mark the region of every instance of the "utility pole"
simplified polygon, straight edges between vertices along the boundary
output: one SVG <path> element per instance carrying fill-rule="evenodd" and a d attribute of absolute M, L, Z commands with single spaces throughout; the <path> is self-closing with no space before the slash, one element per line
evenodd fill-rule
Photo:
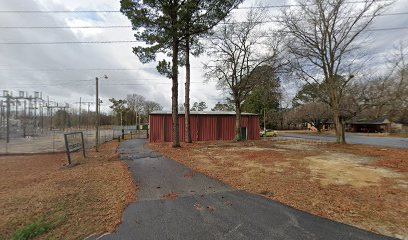
<path fill-rule="evenodd" d="M 38 92 L 34 92 L 34 131 L 37 132 L 37 102 Z"/>
<path fill-rule="evenodd" d="M 53 129 L 53 107 L 49 107 L 50 109 L 50 131 L 54 130 Z"/>
<path fill-rule="evenodd" d="M 3 111 L 3 100 L 0 100 L 0 137 L 3 129 L 3 124 L 4 126 L 3 121 L 3 114 L 4 116 Z"/>
<path fill-rule="evenodd" d="M 96 128 L 96 132 L 95 147 L 97 152 L 98 152 L 99 138 L 99 100 L 98 83 L 98 77 L 94 78 L 96 79 L 96 124 L 95 122 Z"/>
<path fill-rule="evenodd" d="M 21 103 L 17 100 L 19 99 L 16 99 L 15 104 L 15 118 L 17 121 L 18 117 L 18 104 Z"/>
<path fill-rule="evenodd" d="M 47 105 L 47 111 L 48 123 L 50 126 L 50 130 L 52 130 L 52 126 L 51 128 L 52 123 L 50 123 L 51 119 L 50 121 L 51 118 L 50 117 L 50 113 L 49 109 L 50 111 L 49 107 L 50 105 L 49 96 L 47 96 L 47 102 L 46 107 Z"/>
<path fill-rule="evenodd" d="M 96 82 L 96 134 L 95 145 L 96 151 L 98 151 L 99 139 L 99 129 L 100 119 L 99 112 L 100 108 L 99 91 L 99 86 L 98 82 L 99 78 L 97 77 L 95 78 Z M 102 76 L 106 79 L 108 78 L 106 75 Z"/>
<path fill-rule="evenodd" d="M 76 102 L 76 103 L 81 105 L 79 106 L 80 112 L 81 115 L 82 113 L 82 105 L 87 105 L 87 109 L 86 124 L 86 130 L 88 130 L 89 126 L 89 122 L 90 106 L 91 104 L 95 104 L 95 102 L 88 102 L 82 101 L 81 97 L 80 99 L 80 102 Z M 80 118 L 80 122 L 83 121 L 82 114 Z"/>
<path fill-rule="evenodd" d="M 89 120 L 90 106 L 91 103 L 89 101 L 88 103 L 87 106 L 88 104 L 87 113 L 87 125 L 86 129 L 88 130 L 89 124 Z"/>
<path fill-rule="evenodd" d="M 44 105 L 44 100 L 41 100 L 40 107 L 41 124 L 41 131 L 43 131 L 44 127 L 44 109 L 42 108 L 46 107 Z"/>
<path fill-rule="evenodd" d="M 51 107 L 50 102 L 48 99 L 47 108 L 47 112 L 49 112 L 49 116 L 50 130 L 51 132 L 53 129 L 53 109 L 56 108 L 56 109 L 61 108 L 58 105 L 59 104 L 52 101 L 50 101 L 57 105 L 54 106 L 52 106 Z"/>
<path fill-rule="evenodd" d="M 90 106 L 91 104 L 95 104 L 95 102 L 86 102 L 82 101 L 81 100 L 80 105 L 84 104 L 87 105 L 87 109 L 86 124 L 86 130 L 88 130 L 89 126 L 89 122 Z M 82 109 L 82 107 L 79 108 Z M 81 118 L 82 120 L 82 117 Z"/>
<path fill-rule="evenodd" d="M 50 101 L 48 95 L 47 97 L 47 101 L 46 105 L 47 111 L 47 115 L 49 119 L 49 123 L 50 131 L 54 130 L 53 129 L 53 109 L 55 108 L 59 108 L 58 105 L 59 104 L 52 101 Z M 52 103 L 56 104 L 56 106 L 51 106 L 51 102 Z"/>
<path fill-rule="evenodd" d="M 10 140 L 10 121 L 9 123 L 10 117 L 10 98 L 11 98 L 8 94 L 7 96 L 7 101 L 6 105 L 7 103 L 6 116 L 6 143 L 8 144 Z"/>
<path fill-rule="evenodd" d="M 50 130 L 51 132 L 53 128 L 53 120 L 54 116 L 53 109 L 56 108 L 57 110 L 60 109 L 64 109 L 65 111 L 65 108 L 70 108 L 68 107 L 60 107 L 57 105 L 59 104 L 53 101 L 49 101 L 51 100 L 47 99 L 47 103 L 45 107 L 47 108 L 47 114 L 49 118 Z M 51 106 L 51 103 L 54 103 L 54 106 Z"/>
<path fill-rule="evenodd" d="M 98 115 L 99 120 L 97 121 L 99 121 L 99 125 L 101 125 L 101 118 L 100 109 L 102 108 L 100 108 L 102 101 L 100 97 L 99 100 L 98 109 L 99 117 Z"/>
<path fill-rule="evenodd" d="M 81 129 L 81 125 L 82 115 L 81 108 L 82 104 L 82 100 L 80 96 L 79 109 L 79 118 L 78 122 L 79 120 L 78 125 L 78 129 Z"/>

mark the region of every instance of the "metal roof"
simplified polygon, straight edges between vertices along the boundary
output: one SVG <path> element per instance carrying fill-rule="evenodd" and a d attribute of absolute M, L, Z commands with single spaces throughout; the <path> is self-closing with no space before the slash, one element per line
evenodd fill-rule
<path fill-rule="evenodd" d="M 234 111 L 190 111 L 190 115 L 236 115 L 236 112 Z M 170 111 L 153 111 L 153 112 L 149 114 L 153 115 L 151 114 L 157 115 L 161 115 L 172 114 L 172 112 Z M 246 116 L 258 116 L 258 114 L 250 113 L 246 113 L 244 112 L 240 114 Z M 183 111 L 179 111 L 178 114 L 180 115 L 186 113 Z"/>

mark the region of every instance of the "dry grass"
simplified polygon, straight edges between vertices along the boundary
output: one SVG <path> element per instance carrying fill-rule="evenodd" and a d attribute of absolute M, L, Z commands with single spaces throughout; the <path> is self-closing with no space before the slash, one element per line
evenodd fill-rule
<path fill-rule="evenodd" d="M 304 211 L 386 235 L 408 238 L 408 174 L 407 161 L 408 149 L 399 149 L 383 148 L 360 145 L 341 145 L 303 140 L 282 140 L 270 139 L 265 141 L 231 142 L 213 142 L 185 144 L 181 148 L 173 149 L 170 144 L 149 144 L 149 146 L 197 171 L 221 180 L 234 187 L 265 196 Z"/>
<path fill-rule="evenodd" d="M 336 144 L 332 144 L 328 146 L 333 150 L 340 149 L 352 153 L 369 156 L 376 157 L 375 165 L 379 167 L 385 167 L 390 168 L 396 171 L 403 172 L 408 172 L 408 149 L 400 149 L 383 147 L 369 146 L 362 145 L 356 144 L 348 144 L 343 146 Z"/>
<path fill-rule="evenodd" d="M 88 152 L 88 158 L 82 159 L 78 153 L 75 157 L 80 164 L 71 168 L 61 167 L 67 162 L 65 154 L 49 154 L 18 156 L 0 156 L 0 216 L 0 239 L 9 239 L 16 230 L 36 222 L 44 222 L 52 225 L 52 229 L 37 238 L 42 239 L 81 239 L 93 233 L 101 233 L 113 231 L 115 227 L 120 221 L 123 210 L 134 196 L 135 188 L 127 166 L 123 161 L 119 161 L 116 151 L 117 142 L 110 142 L 103 145 L 98 153 L 94 151 Z"/>
<path fill-rule="evenodd" d="M 305 129 L 301 130 L 279 130 L 277 131 L 279 136 L 279 133 L 284 133 L 303 134 L 317 136 L 335 136 L 335 131 L 333 130 L 327 130 L 321 131 L 319 134 L 317 131 L 307 130 L 303 130 Z M 365 133 L 353 132 L 352 134 L 359 136 L 366 137 L 384 137 L 403 138 L 408 138 L 408 132 L 390 133 Z"/>

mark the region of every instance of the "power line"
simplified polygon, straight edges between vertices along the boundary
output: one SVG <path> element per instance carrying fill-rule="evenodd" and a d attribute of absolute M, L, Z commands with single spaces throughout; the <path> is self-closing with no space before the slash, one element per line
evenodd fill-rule
<path fill-rule="evenodd" d="M 103 85 L 121 86 L 125 86 L 127 85 L 129 86 L 138 85 L 142 85 L 159 84 L 172 84 L 172 82 L 166 82 L 160 83 L 156 82 L 150 83 L 151 82 L 148 82 L 144 83 L 107 83 Z M 207 84 L 203 82 L 196 82 L 193 81 L 189 83 L 200 84 Z"/>
<path fill-rule="evenodd" d="M 113 29 L 117 28 L 121 29 L 132 28 L 132 26 L 130 25 L 107 25 L 105 26 L 0 26 L 0 29 Z M 400 15 L 407 15 L 408 13 L 408 12 L 397 12 L 395 13 L 387 13 L 379 14 L 375 17 L 391 16 Z M 267 20 L 258 22 L 259 23 L 278 23 L 283 21 L 277 20 Z M 237 23 L 247 23 L 244 21 L 237 21 L 239 22 L 234 22 Z M 233 23 L 222 23 L 221 21 L 220 25 L 225 24 L 235 24 Z"/>
<path fill-rule="evenodd" d="M 18 68 L 6 68 L 0 69 L 0 71 L 135 71 L 147 69 L 156 69 L 156 67 L 140 67 L 138 68 L 57 68 L 53 69 L 47 68 L 42 69 L 40 68 L 36 69 Z M 192 68 L 201 68 L 203 67 L 194 66 L 189 67 Z M 82 79 L 85 80 L 90 80 L 88 79 Z"/>
<path fill-rule="evenodd" d="M 171 84 L 173 83 L 171 82 L 155 82 L 147 81 L 144 83 L 103 83 L 102 86 L 137 86 L 152 85 Z M 71 85 L 74 83 L 72 82 L 68 82 L 66 83 L 60 83 L 54 84 L 44 83 L 40 84 L 36 83 L 30 84 L 7 85 L 4 86 L 11 87 L 46 87 L 65 86 Z M 89 84 L 90 83 L 83 84 L 79 84 L 77 82 L 75 86 L 94 86 L 94 84 L 93 83 Z M 198 84 L 204 84 L 208 83 L 206 82 L 193 81 L 189 83 Z"/>
<path fill-rule="evenodd" d="M 110 40 L 108 41 L 72 41 L 50 42 L 0 42 L 0 45 L 59 45 L 78 44 L 112 44 L 133 43 L 145 43 L 141 41 L 131 40 Z M 366 32 L 390 31 L 401 30 L 403 30 L 408 29 L 408 25 L 403 27 L 399 27 L 381 28 L 375 28 L 363 30 Z M 263 36 L 259 36 L 259 38 L 272 37 L 274 37 L 270 35 L 267 35 Z M 289 33 L 292 31 L 287 31 L 283 30 L 281 32 Z M 207 38 L 210 39 L 214 39 L 212 38 Z"/>
<path fill-rule="evenodd" d="M 105 26 L 0 26 L 0 29 L 103 29 L 122 28 L 132 28 L 132 26 L 130 25 L 109 25 Z"/>
<path fill-rule="evenodd" d="M 172 84 L 172 82 L 168 79 L 162 78 L 164 79 L 156 78 L 153 78 L 149 79 L 115 79 L 112 81 L 103 82 L 102 84 L 105 85 L 141 85 L 162 84 Z M 39 82 L 37 81 L 34 83 L 15 84 L 12 86 L 57 86 L 72 85 L 72 83 L 78 84 L 78 82 L 85 82 L 85 84 L 80 85 L 83 86 L 93 86 L 93 79 L 79 79 L 75 80 L 59 80 L 65 82 L 55 83 L 53 82 L 56 80 L 52 80 L 49 82 Z M 204 84 L 204 82 L 200 81 L 192 81 L 189 83 L 200 84 Z M 13 80 L 9 82 L 15 82 L 24 81 L 22 80 Z M 128 82 L 130 81 L 142 81 L 143 83 Z M 216 83 L 213 81 L 208 81 L 208 82 L 212 83 Z M 87 83 L 91 81 L 91 84 Z M 123 82 L 123 81 L 127 81 L 127 82 Z M 165 81 L 168 80 L 168 82 Z"/>
<path fill-rule="evenodd" d="M 62 13 L 106 13 L 121 13 L 121 11 L 117 10 L 2 10 L 1 12 L 0 10 L 0 14 L 5 14 L 12 13 L 10 14 L 17 13 L 29 14 L 40 13 L 50 14 L 57 13 L 55 14 Z"/>
<path fill-rule="evenodd" d="M 71 41 L 51 42 L 0 42 L 0 45 L 52 45 L 71 44 L 111 44 L 130 43 L 145 43 L 143 42 L 142 42 L 134 40 L 111 40 L 109 41 Z"/>
<path fill-rule="evenodd" d="M 282 5 L 275 5 L 259 6 L 241 7 L 235 9 L 235 10 L 254 9 L 274 8 L 288 8 L 293 7 L 310 6 L 314 6 L 317 4 L 284 4 Z M 367 3 L 364 1 L 350 1 L 345 3 L 348 3 L 346 4 Z M 377 0 L 374 2 L 392 2 L 392 0 Z"/>
<path fill-rule="evenodd" d="M 170 79 L 162 78 L 164 79 L 156 78 L 154 78 L 150 79 L 114 79 L 113 81 L 109 81 L 109 82 L 118 83 L 119 80 L 123 82 L 119 84 L 127 84 L 130 82 L 150 82 L 148 83 L 154 82 L 152 83 L 156 82 L 163 83 L 163 82 L 167 83 L 171 83 L 171 81 Z M 95 81 L 94 79 L 90 79 L 86 80 L 82 79 L 72 80 L 67 79 L 65 80 L 58 80 L 50 79 L 50 81 L 39 81 L 35 80 L 35 83 L 23 84 L 24 85 L 50 84 L 51 83 L 59 82 L 63 84 L 69 84 L 73 82 L 91 82 Z M 10 82 L 20 82 L 25 80 L 7 80 Z M 166 80 L 170 82 L 165 82 Z"/>
<path fill-rule="evenodd" d="M 15 13 L 31 14 L 38 13 L 53 14 L 53 13 L 57 14 L 61 13 L 63 14 L 72 13 L 76 14 L 77 13 L 123 13 L 119 10 L 1 10 L 0 14 Z M 280 8 L 297 7 L 306 5 L 307 6 L 312 6 L 316 4 L 283 4 L 281 5 L 273 5 L 259 6 L 241 7 L 233 9 L 235 10 L 258 9 L 261 8 L 261 9 L 266 8 Z M 349 1 L 348 4 L 365 3 L 367 3 L 364 1 Z M 374 2 L 392 2 L 392 0 L 377 0 Z"/>

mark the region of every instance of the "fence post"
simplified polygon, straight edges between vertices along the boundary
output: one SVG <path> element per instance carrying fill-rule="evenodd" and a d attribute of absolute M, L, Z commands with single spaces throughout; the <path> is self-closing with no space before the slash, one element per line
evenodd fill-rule
<path fill-rule="evenodd" d="M 70 151 L 68 145 L 67 135 L 65 134 L 64 133 L 64 138 L 66 150 L 68 158 L 68 162 L 70 166 L 71 164 L 71 160 Z"/>
<path fill-rule="evenodd" d="M 84 159 L 86 156 L 85 150 L 84 137 L 83 132 L 81 132 L 81 139 L 82 143 L 83 155 Z"/>
<path fill-rule="evenodd" d="M 55 152 L 55 130 L 53 130 L 53 152 Z"/>

